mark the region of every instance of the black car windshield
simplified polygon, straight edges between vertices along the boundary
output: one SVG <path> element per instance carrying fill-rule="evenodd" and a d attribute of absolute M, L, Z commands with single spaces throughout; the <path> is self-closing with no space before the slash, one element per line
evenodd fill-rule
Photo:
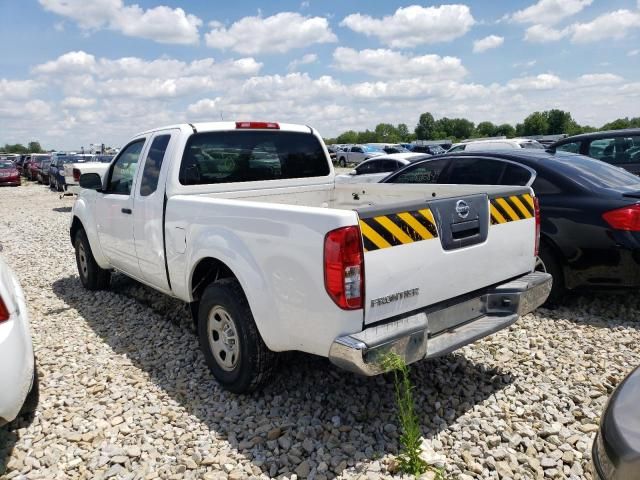
<path fill-rule="evenodd" d="M 640 178 L 621 168 L 613 166 L 607 163 L 584 156 L 575 154 L 556 154 L 554 159 L 560 166 L 561 172 L 578 184 L 588 187 L 610 188 L 622 188 L 625 190 L 640 190 Z"/>

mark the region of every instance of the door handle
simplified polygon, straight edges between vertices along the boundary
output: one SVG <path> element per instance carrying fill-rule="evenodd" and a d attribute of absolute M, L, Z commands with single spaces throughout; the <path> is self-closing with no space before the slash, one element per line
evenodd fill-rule
<path fill-rule="evenodd" d="M 132 214 L 132 210 L 128 208 L 122 208 L 121 211 L 122 213 L 127 214 Z"/>

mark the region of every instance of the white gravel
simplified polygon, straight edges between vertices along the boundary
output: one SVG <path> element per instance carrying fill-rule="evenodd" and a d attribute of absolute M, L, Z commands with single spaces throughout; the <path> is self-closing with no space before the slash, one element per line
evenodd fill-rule
<path fill-rule="evenodd" d="M 32 423 L 21 422 L 0 430 L 0 474 L 5 478 L 141 478 L 202 479 L 259 477 L 314 478 L 381 478 L 393 475 L 388 471 L 398 447 L 399 431 L 395 416 L 392 377 L 361 378 L 334 368 L 325 360 L 299 354 L 288 354 L 273 385 L 253 396 L 235 396 L 220 389 L 205 367 L 186 309 L 180 304 L 118 275 L 110 292 L 90 293 L 81 288 L 68 235 L 72 198 L 62 199 L 42 186 L 32 185 L 0 189 L 0 243 L 4 256 L 19 276 L 28 300 L 41 379 L 41 403 Z M 640 361 L 640 302 L 638 295 L 617 296 L 603 294 L 575 296 L 554 312 L 543 309 L 520 320 L 515 326 L 446 357 L 412 367 L 416 398 L 426 446 L 435 461 L 444 464 L 448 478 L 589 478 L 590 445 L 605 401 L 619 381 Z"/>

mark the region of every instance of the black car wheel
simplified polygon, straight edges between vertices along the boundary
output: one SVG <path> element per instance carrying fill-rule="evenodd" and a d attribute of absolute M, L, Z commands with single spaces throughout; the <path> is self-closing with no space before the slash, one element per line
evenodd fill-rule
<path fill-rule="evenodd" d="M 77 265 L 81 282 L 86 289 L 91 290 L 102 290 L 108 288 L 111 275 L 109 271 L 101 268 L 97 263 L 92 253 L 88 239 L 84 230 L 80 229 L 76 235 L 74 244 L 75 248 Z"/>
<path fill-rule="evenodd" d="M 344 157 L 342 157 L 341 159 L 340 157 L 339 163 L 338 161 L 339 166 L 344 168 L 345 166 L 346 168 L 346 161 Z"/>
<path fill-rule="evenodd" d="M 213 375 L 224 388 L 235 393 L 249 393 L 262 387 L 271 376 L 275 364 L 276 354 L 268 349 L 261 337 L 256 325 L 250 308 L 242 288 L 236 279 L 223 279 L 208 286 L 203 293 L 198 309 L 198 333 L 200 345 L 207 364 Z"/>
<path fill-rule="evenodd" d="M 566 293 L 566 290 L 564 282 L 564 277 L 561 266 L 555 254 L 551 248 L 545 244 L 541 244 L 538 257 L 536 257 L 536 263 L 535 270 L 548 273 L 552 276 L 553 281 L 552 288 L 546 303 L 552 305 L 558 303 Z"/>

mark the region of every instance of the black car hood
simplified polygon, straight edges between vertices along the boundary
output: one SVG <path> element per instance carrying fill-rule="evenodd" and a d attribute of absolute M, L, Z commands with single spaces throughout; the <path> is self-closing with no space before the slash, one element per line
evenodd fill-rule
<path fill-rule="evenodd" d="M 616 478 L 636 478 L 640 469 L 640 366 L 624 379 L 612 395 L 605 410 L 601 422 L 601 428 L 602 442 L 607 455 L 616 470 Z"/>

